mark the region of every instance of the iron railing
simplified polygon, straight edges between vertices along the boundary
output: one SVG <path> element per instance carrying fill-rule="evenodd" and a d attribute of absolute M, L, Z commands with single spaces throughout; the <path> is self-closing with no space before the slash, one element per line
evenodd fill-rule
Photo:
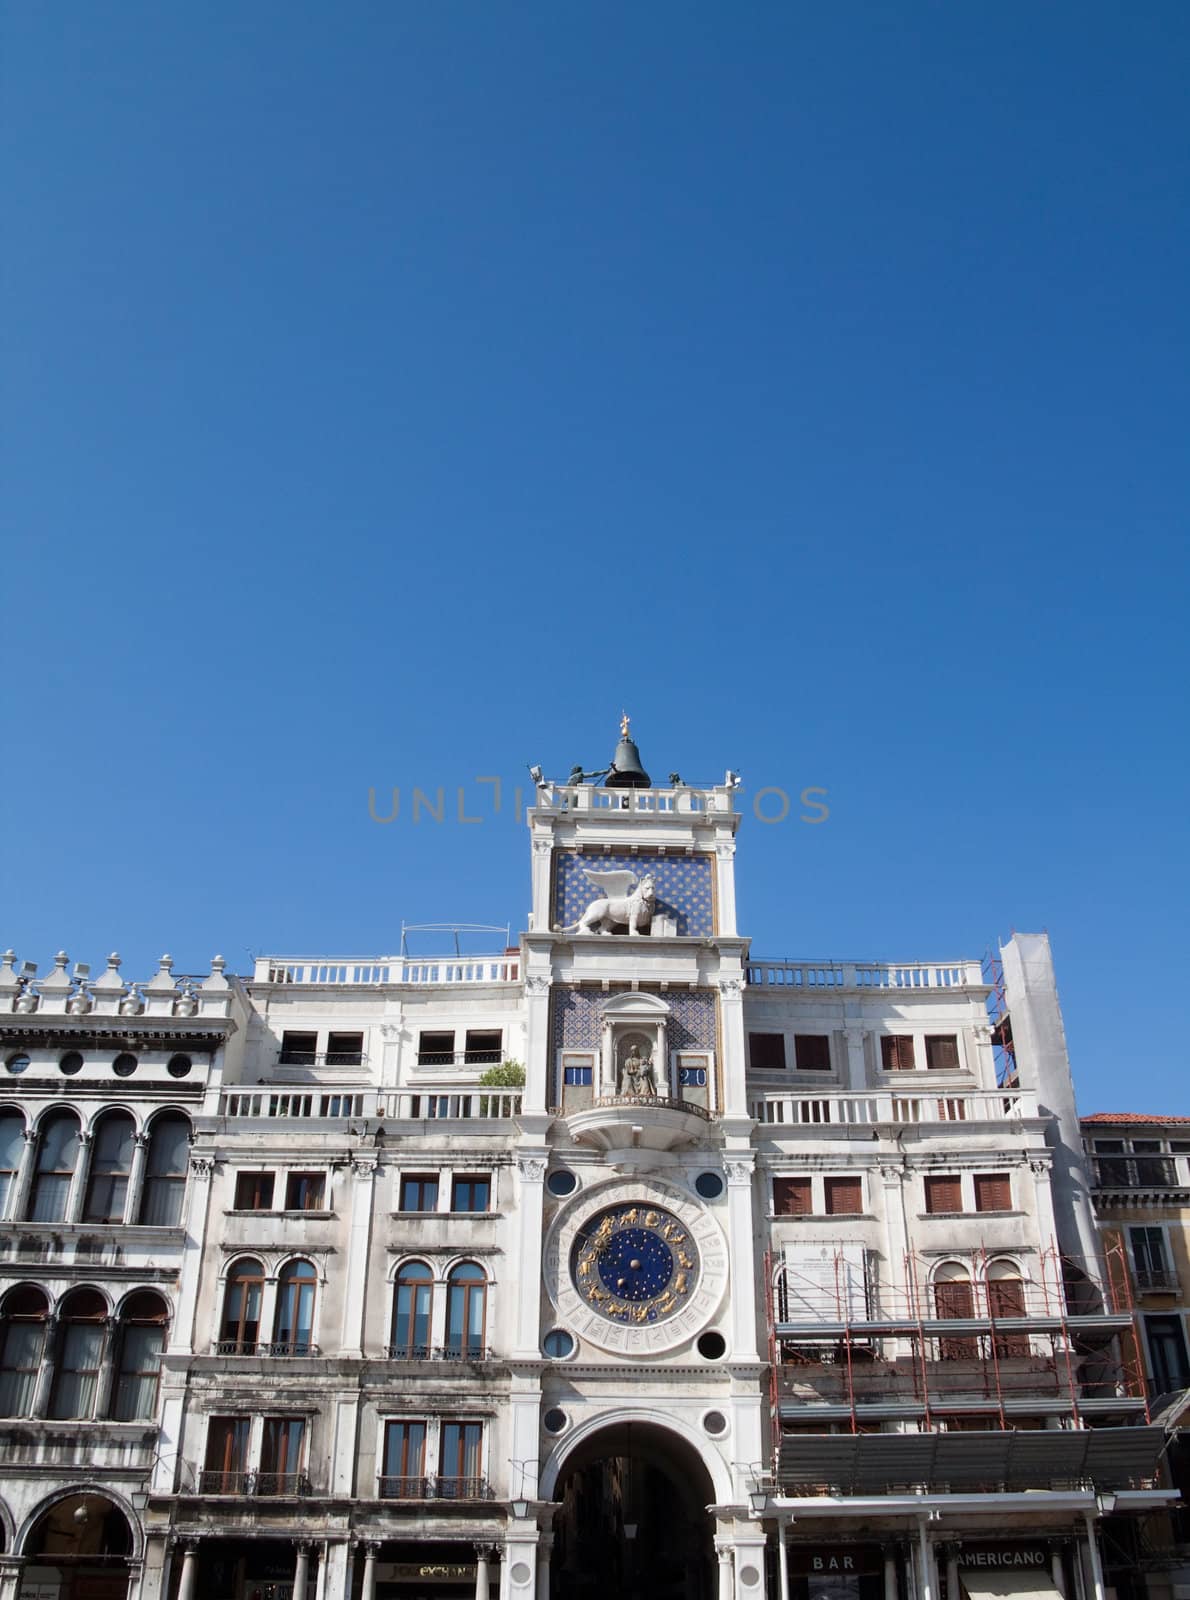
<path fill-rule="evenodd" d="M 488 1500 L 493 1498 L 493 1490 L 484 1477 L 454 1477 L 442 1476 L 396 1477 L 383 1476 L 380 1480 L 379 1487 L 380 1498 L 411 1500 Z"/>

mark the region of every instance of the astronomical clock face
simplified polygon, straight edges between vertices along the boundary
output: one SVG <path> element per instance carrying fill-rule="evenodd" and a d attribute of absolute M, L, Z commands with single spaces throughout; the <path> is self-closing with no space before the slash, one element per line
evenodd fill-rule
<path fill-rule="evenodd" d="M 580 1228 L 571 1247 L 571 1278 L 582 1300 L 610 1322 L 641 1325 L 671 1318 L 687 1301 L 698 1280 L 699 1254 L 690 1230 L 674 1215 L 662 1207 L 637 1203 L 615 1205 L 599 1212 Z"/>
<path fill-rule="evenodd" d="M 655 1180 L 646 1182 L 623 1180 L 602 1184 L 564 1204 L 547 1232 L 544 1252 L 545 1282 L 557 1314 L 558 1324 L 592 1345 L 625 1355 L 646 1356 L 671 1350 L 696 1337 L 714 1319 L 727 1287 L 727 1251 L 723 1237 L 709 1210 L 675 1187 Z"/>

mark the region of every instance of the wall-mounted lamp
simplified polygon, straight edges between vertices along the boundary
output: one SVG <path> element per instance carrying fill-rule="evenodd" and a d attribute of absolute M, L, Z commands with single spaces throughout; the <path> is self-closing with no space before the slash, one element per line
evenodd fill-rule
<path fill-rule="evenodd" d="M 764 1488 L 756 1487 L 750 1491 L 749 1495 L 752 1511 L 758 1515 L 762 1515 L 768 1504 L 768 1493 Z"/>
<path fill-rule="evenodd" d="M 1112 1515 L 1116 1508 L 1118 1497 L 1115 1493 L 1099 1493 L 1096 1497 L 1096 1506 L 1099 1515 L 1104 1517 Z"/>
<path fill-rule="evenodd" d="M 510 1500 L 510 1505 L 514 1518 L 519 1520 L 524 1519 L 528 1516 L 529 1510 L 529 1501 L 523 1498 Z"/>

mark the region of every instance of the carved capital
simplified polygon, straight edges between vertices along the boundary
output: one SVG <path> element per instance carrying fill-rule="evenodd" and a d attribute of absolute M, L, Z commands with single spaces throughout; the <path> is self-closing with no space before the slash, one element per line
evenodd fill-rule
<path fill-rule="evenodd" d="M 518 1163 L 519 1174 L 523 1182 L 539 1183 L 544 1180 L 547 1164 L 544 1159 L 536 1158 L 519 1158 Z"/>
<path fill-rule="evenodd" d="M 133 1142 L 136 1147 L 143 1149 L 147 1149 L 151 1142 L 151 1134 L 147 1132 L 138 1132 L 133 1135 Z"/>
<path fill-rule="evenodd" d="M 883 1181 L 890 1184 L 900 1182 L 906 1175 L 906 1168 L 902 1163 L 887 1162 L 881 1163 L 878 1170 Z"/>
<path fill-rule="evenodd" d="M 730 1159 L 724 1163 L 730 1185 L 743 1185 L 750 1182 L 754 1169 L 754 1164 L 751 1160 L 737 1159 Z"/>
<path fill-rule="evenodd" d="M 720 860 L 727 860 L 732 858 L 735 852 L 734 844 L 720 842 L 715 847 L 715 855 Z"/>
<path fill-rule="evenodd" d="M 1052 1163 L 1048 1157 L 1034 1156 L 1029 1159 L 1028 1163 L 1031 1173 L 1036 1177 L 1050 1174 Z"/>
<path fill-rule="evenodd" d="M 552 848 L 550 841 L 543 839 L 535 839 L 532 846 L 534 855 L 539 856 L 548 855 Z"/>
<path fill-rule="evenodd" d="M 75 1137 L 80 1148 L 85 1149 L 89 1147 L 93 1141 L 93 1134 L 88 1131 L 80 1131 Z"/>
<path fill-rule="evenodd" d="M 731 978 L 717 980 L 716 986 L 722 998 L 734 998 L 739 996 L 742 992 L 743 985 L 740 979 Z"/>
<path fill-rule="evenodd" d="M 869 1030 L 861 1026 L 847 1026 L 844 1030 L 846 1042 L 851 1047 L 862 1045 L 867 1035 Z"/>
<path fill-rule="evenodd" d="M 553 982 L 546 976 L 534 975 L 525 978 L 525 990 L 528 995 L 533 996 L 548 995 Z"/>
<path fill-rule="evenodd" d="M 381 1023 L 381 1033 L 384 1038 L 391 1039 L 398 1037 L 401 1031 L 400 1026 L 391 1022 Z"/>
<path fill-rule="evenodd" d="M 992 1029 L 990 1024 L 986 1023 L 975 1023 L 971 1030 L 976 1042 L 982 1044 L 990 1041 L 992 1034 Z"/>
<path fill-rule="evenodd" d="M 359 1155 L 355 1155 L 351 1159 L 350 1164 L 353 1175 L 359 1178 L 367 1178 L 374 1177 L 378 1168 L 378 1158 Z"/>
<path fill-rule="evenodd" d="M 206 1157 L 190 1156 L 190 1171 L 197 1177 L 201 1178 L 210 1176 L 213 1170 L 214 1164 L 212 1159 Z"/>

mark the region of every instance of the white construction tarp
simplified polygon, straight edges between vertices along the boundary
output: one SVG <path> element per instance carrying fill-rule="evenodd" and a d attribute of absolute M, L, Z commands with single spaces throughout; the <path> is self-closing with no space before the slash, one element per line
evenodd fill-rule
<path fill-rule="evenodd" d="M 1033 1566 L 1026 1570 L 1015 1568 L 976 1569 L 960 1567 L 960 1582 L 965 1596 L 970 1600 L 1054 1600 L 1061 1595 L 1054 1583 L 1049 1569 Z"/>

